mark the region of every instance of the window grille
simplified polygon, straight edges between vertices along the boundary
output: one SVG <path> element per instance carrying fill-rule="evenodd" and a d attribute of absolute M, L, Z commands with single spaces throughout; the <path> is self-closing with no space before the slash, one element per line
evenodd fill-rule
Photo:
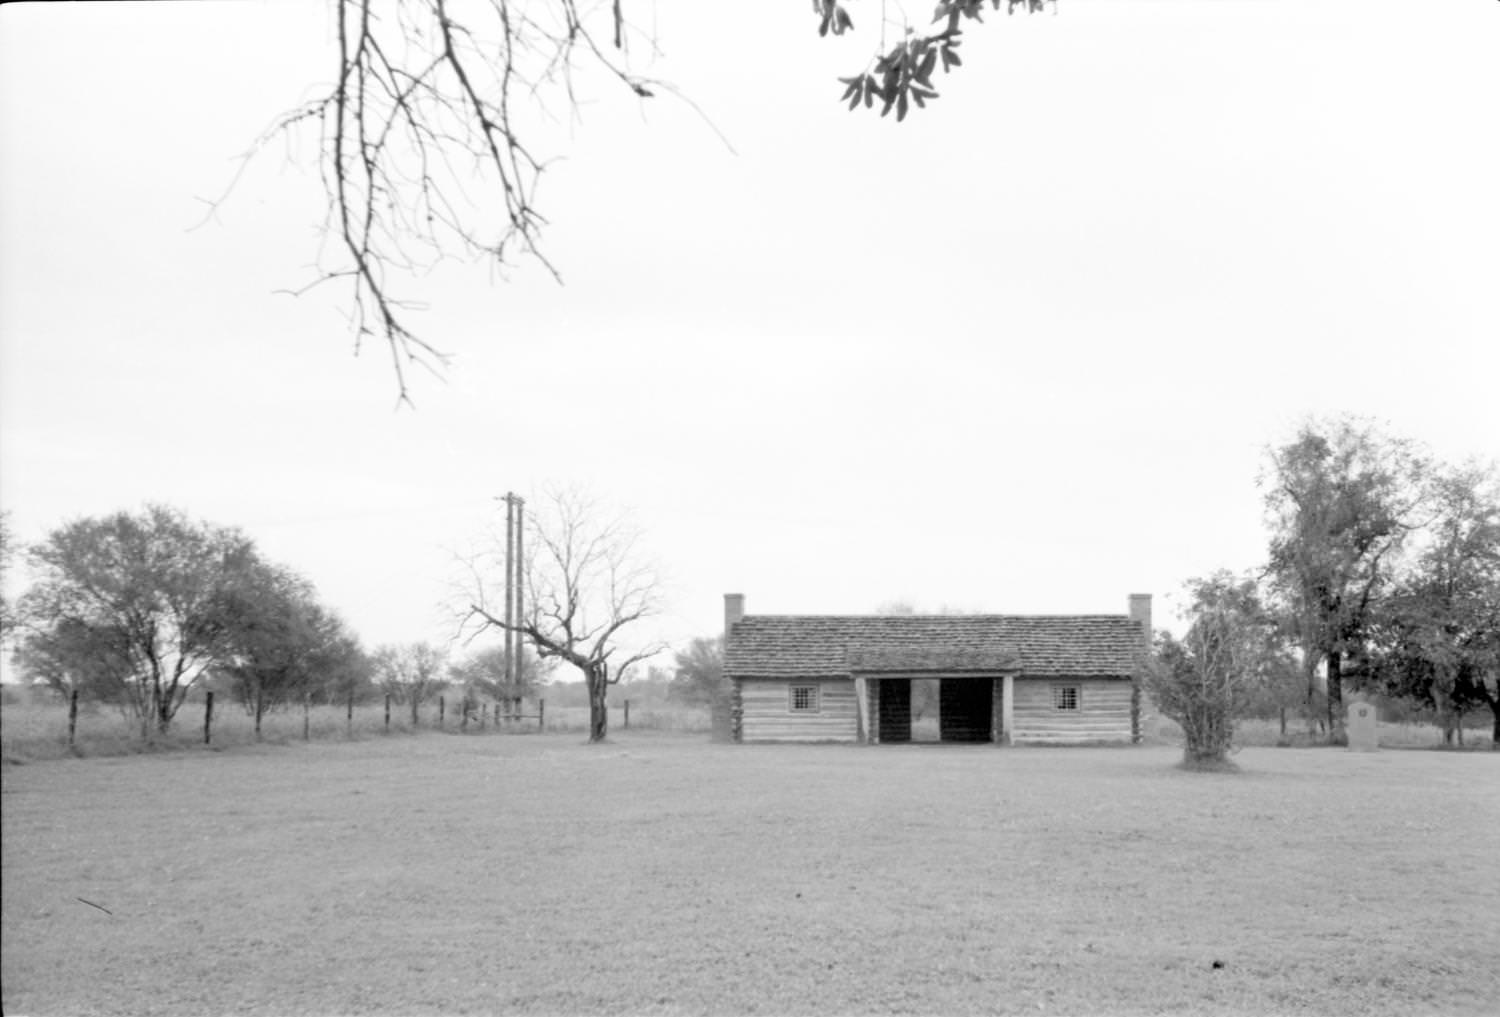
<path fill-rule="evenodd" d="M 789 691 L 791 712 L 819 712 L 819 687 L 815 685 L 793 685 Z"/>
<path fill-rule="evenodd" d="M 1054 709 L 1062 711 L 1076 711 L 1080 709 L 1080 702 L 1079 687 L 1074 685 L 1059 685 L 1052 688 L 1053 694 Z"/>

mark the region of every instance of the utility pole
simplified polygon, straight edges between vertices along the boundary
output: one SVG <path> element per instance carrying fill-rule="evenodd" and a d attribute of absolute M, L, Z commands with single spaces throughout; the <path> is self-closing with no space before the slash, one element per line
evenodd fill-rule
<path fill-rule="evenodd" d="M 508 491 L 504 497 L 506 505 L 506 535 L 504 613 L 504 670 L 503 681 L 506 687 L 505 695 L 513 695 L 520 684 L 521 672 L 522 641 L 519 630 L 524 615 L 523 550 L 524 516 L 524 498 Z"/>
<path fill-rule="evenodd" d="M 508 491 L 504 497 L 506 509 L 505 586 L 504 593 L 504 652 L 503 694 L 508 696 L 512 694 L 512 664 L 514 657 L 515 636 L 511 627 L 514 619 L 513 598 L 513 564 L 512 555 L 515 544 L 515 495 Z"/>
<path fill-rule="evenodd" d="M 519 689 L 521 685 L 523 645 L 519 630 L 524 617 L 524 572 L 523 568 L 524 508 L 524 499 L 518 496 L 515 499 L 515 543 L 514 595 L 515 603 L 514 622 L 518 630 L 515 642 L 516 656 L 512 688 Z"/>

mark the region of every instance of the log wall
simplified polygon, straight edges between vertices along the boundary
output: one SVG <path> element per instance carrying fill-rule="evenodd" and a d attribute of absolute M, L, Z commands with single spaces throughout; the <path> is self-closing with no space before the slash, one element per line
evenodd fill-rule
<path fill-rule="evenodd" d="M 1013 723 L 1012 744 L 1034 743 L 1063 744 L 1093 742 L 1130 742 L 1132 738 L 1132 712 L 1133 682 L 1120 679 L 1063 679 L 1018 677 L 1014 682 Z M 1069 684 L 1078 688 L 1078 710 L 1059 710 L 1054 707 L 1053 686 Z"/>
<path fill-rule="evenodd" d="M 857 740 L 857 709 L 853 680 L 796 681 L 747 679 L 738 680 L 741 704 L 741 741 L 774 741 L 853 742 Z M 791 713 L 789 706 L 789 689 L 792 684 L 819 686 L 819 711 Z"/>

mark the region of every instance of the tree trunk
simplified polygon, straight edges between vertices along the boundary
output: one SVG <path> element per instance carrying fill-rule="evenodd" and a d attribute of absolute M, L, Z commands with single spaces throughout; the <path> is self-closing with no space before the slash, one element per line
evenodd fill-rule
<path fill-rule="evenodd" d="M 603 742 L 606 738 L 608 725 L 606 695 L 607 691 L 606 675 L 601 667 L 591 666 L 586 673 L 586 682 L 589 694 L 590 712 L 590 726 L 589 743 Z"/>
<path fill-rule="evenodd" d="M 254 732 L 255 741 L 260 742 L 262 739 L 262 719 L 264 711 L 264 697 L 263 690 L 257 686 L 255 701 Z"/>
<path fill-rule="evenodd" d="M 1319 655 L 1308 648 L 1303 655 L 1303 666 L 1306 680 L 1305 703 L 1305 714 L 1308 725 L 1308 735 L 1310 739 L 1316 737 L 1318 721 L 1316 706 L 1316 668 Z"/>
<path fill-rule="evenodd" d="M 1491 750 L 1500 750 L 1500 695 L 1488 701 L 1493 715 L 1492 738 Z"/>
<path fill-rule="evenodd" d="M 159 723 L 160 682 L 158 677 L 153 675 L 150 694 L 142 720 L 142 731 L 143 737 L 147 742 L 151 741 Z"/>
<path fill-rule="evenodd" d="M 1330 739 L 1334 744 L 1342 744 L 1345 740 L 1343 720 L 1342 687 L 1342 651 L 1334 650 L 1327 654 L 1327 704 L 1328 728 Z"/>
<path fill-rule="evenodd" d="M 168 733 L 173 713 L 174 690 L 169 689 L 165 695 L 159 695 L 156 704 L 156 726 L 158 734 L 165 737 Z"/>

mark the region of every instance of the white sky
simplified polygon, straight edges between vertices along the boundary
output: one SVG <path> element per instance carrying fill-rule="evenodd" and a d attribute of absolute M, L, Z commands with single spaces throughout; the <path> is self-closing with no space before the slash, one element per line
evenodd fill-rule
<path fill-rule="evenodd" d="M 901 124 L 843 110 L 836 78 L 860 70 L 876 37 L 820 40 L 806 0 L 751 4 L 627 0 L 626 12 L 657 32 L 662 55 L 650 69 L 694 99 L 735 146 L 732 154 L 687 106 L 668 97 L 643 105 L 597 88 L 544 186 L 547 249 L 566 285 L 529 266 L 498 282 L 485 266 L 449 265 L 405 289 L 430 304 L 417 329 L 455 359 L 444 380 L 415 377 L 416 410 L 398 409 L 383 347 L 353 358 L 338 293 L 278 295 L 309 280 L 322 199 L 310 148 L 261 158 L 209 226 L 192 230 L 254 136 L 334 67 L 329 11 L 317 2 L 8 5 L 0 9 L 0 501 L 24 541 L 68 519 L 160 501 L 249 532 L 270 556 L 306 573 L 370 643 L 448 637 L 453 554 L 476 541 L 503 491 L 579 483 L 632 509 L 672 580 L 662 634 L 675 642 L 718 630 L 724 591 L 745 592 L 750 612 L 865 612 L 890 599 L 1013 613 L 1124 612 L 1127 592 L 1169 595 L 1190 575 L 1257 564 L 1265 547 L 1256 477 L 1263 450 L 1310 412 L 1367 413 L 1451 458 L 1500 455 L 1500 4 L 1446 0 L 1064 0 L 1057 16 L 990 17 L 966 36 L 964 68 L 941 83 L 942 99 Z M 879 3 L 851 3 L 857 27 L 874 27 Z"/>

